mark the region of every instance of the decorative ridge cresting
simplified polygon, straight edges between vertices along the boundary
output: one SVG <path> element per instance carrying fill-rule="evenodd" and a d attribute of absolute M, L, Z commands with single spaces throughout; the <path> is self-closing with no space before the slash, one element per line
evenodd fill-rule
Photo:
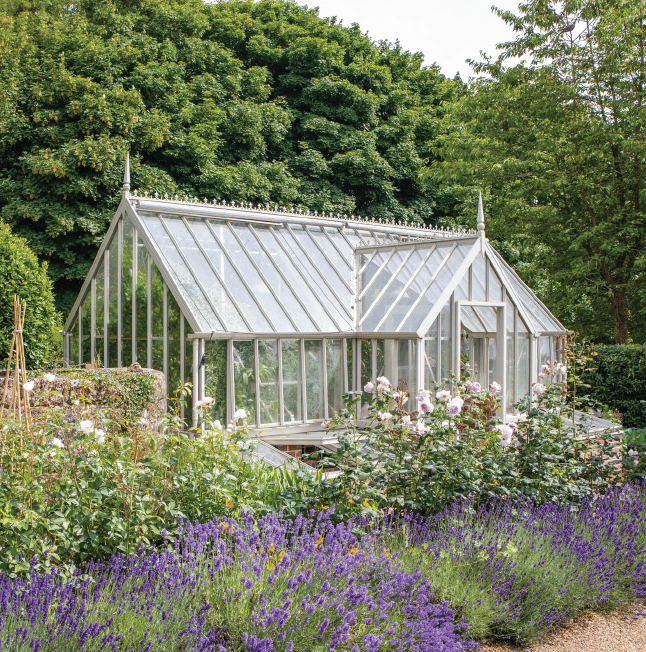
<path fill-rule="evenodd" d="M 247 211 L 255 213 L 265 213 L 282 214 L 297 217 L 308 217 L 330 219 L 352 222 L 389 225 L 402 227 L 444 235 L 469 236 L 476 236 L 476 231 L 472 229 L 441 227 L 431 227 L 411 222 L 407 219 L 403 220 L 376 218 L 370 218 L 365 216 L 338 214 L 314 211 L 294 210 L 290 208 L 276 204 L 254 204 L 250 202 L 232 202 L 205 199 L 200 200 L 196 197 L 191 198 L 185 195 L 182 199 L 178 194 L 170 196 L 166 192 L 163 197 L 156 192 L 152 195 L 146 191 L 140 196 L 135 188 L 130 196 L 130 200 L 145 199 L 168 202 L 174 204 L 194 204 L 208 206 L 216 208 L 226 208 Z"/>

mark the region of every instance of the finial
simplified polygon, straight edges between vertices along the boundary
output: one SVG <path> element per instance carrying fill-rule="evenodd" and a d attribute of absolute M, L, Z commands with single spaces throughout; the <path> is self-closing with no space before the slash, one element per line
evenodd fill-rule
<path fill-rule="evenodd" d="M 477 231 L 484 233 L 485 230 L 484 215 L 482 197 L 481 191 L 479 194 L 478 210 L 477 221 Z"/>
<path fill-rule="evenodd" d="M 130 172 L 129 153 L 129 149 L 126 152 L 126 157 L 124 173 L 123 182 L 123 193 L 124 197 L 128 197 L 130 193 L 129 194 L 130 188 Z"/>

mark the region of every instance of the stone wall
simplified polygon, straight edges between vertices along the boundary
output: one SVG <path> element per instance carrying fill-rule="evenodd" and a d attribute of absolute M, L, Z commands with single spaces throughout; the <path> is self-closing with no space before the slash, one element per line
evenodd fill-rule
<path fill-rule="evenodd" d="M 73 369 L 69 368 L 28 372 L 28 380 L 34 383 L 33 389 L 29 392 L 32 420 L 37 421 L 49 414 L 58 416 L 68 423 L 77 423 L 83 420 L 91 420 L 98 425 L 100 420 L 109 419 L 122 423 L 145 418 L 147 427 L 154 431 L 158 431 L 160 418 L 166 412 L 165 379 L 163 372 L 151 369 L 145 369 L 136 364 L 126 368 L 95 368 Z M 13 379 L 10 375 L 7 385 L 7 391 L 2 413 L 5 418 L 13 414 L 13 407 L 10 403 Z M 134 377 L 139 374 L 148 374 L 152 379 L 152 393 L 144 401 L 142 389 L 147 389 L 147 383 L 139 383 Z M 6 378 L 3 373 L 0 377 L 0 391 L 4 392 Z M 54 381 L 43 378 L 47 372 L 55 376 Z"/>

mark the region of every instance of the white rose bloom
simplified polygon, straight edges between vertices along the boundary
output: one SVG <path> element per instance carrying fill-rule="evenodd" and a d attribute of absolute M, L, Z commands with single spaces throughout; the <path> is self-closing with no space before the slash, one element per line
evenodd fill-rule
<path fill-rule="evenodd" d="M 493 428 L 499 432 L 500 442 L 503 447 L 508 447 L 511 443 L 511 438 L 513 434 L 513 429 L 509 426 L 504 424 L 500 424 Z"/>
<path fill-rule="evenodd" d="M 234 412 L 233 419 L 233 421 L 236 422 L 241 419 L 245 419 L 247 416 L 247 411 L 243 409 L 239 409 Z"/>
<path fill-rule="evenodd" d="M 491 388 L 493 392 L 499 392 L 501 389 L 500 383 L 494 382 L 491 384 Z"/>
<path fill-rule="evenodd" d="M 79 406 L 80 404 L 80 403 L 79 399 L 77 399 L 73 401 L 73 403 L 75 406 Z"/>
<path fill-rule="evenodd" d="M 77 387 L 79 383 L 79 381 L 78 379 L 74 379 L 70 381 L 70 386 L 73 388 Z"/>
<path fill-rule="evenodd" d="M 214 404 L 214 398 L 208 396 L 203 399 L 203 405 L 205 406 L 209 406 Z"/>
<path fill-rule="evenodd" d="M 411 419 L 410 415 L 403 415 L 400 420 L 402 424 L 402 425 L 407 426 L 410 424 L 411 420 Z"/>
<path fill-rule="evenodd" d="M 57 377 L 53 374 L 49 373 L 45 373 L 43 376 L 43 379 L 48 382 L 51 382 L 55 380 L 56 378 Z"/>
<path fill-rule="evenodd" d="M 475 393 L 479 393 L 482 389 L 482 387 L 480 383 L 478 382 L 474 382 L 472 385 L 472 389 Z"/>
<path fill-rule="evenodd" d="M 385 412 L 380 415 L 381 420 L 384 421 L 392 420 L 393 419 L 393 415 L 392 414 L 388 412 Z"/>
<path fill-rule="evenodd" d="M 374 385 L 370 380 L 363 388 L 365 393 L 372 393 L 374 390 Z"/>
<path fill-rule="evenodd" d="M 444 402 L 448 401 L 451 399 L 451 395 L 449 391 L 447 390 L 441 390 L 436 393 L 436 396 L 437 400 Z"/>
<path fill-rule="evenodd" d="M 59 438 L 55 437 L 54 437 L 51 443 L 52 443 L 52 445 L 57 447 L 60 448 L 64 448 L 64 444 L 63 443 Z"/>
<path fill-rule="evenodd" d="M 419 402 L 426 401 L 424 400 L 429 401 L 430 399 L 430 392 L 427 390 L 423 389 L 419 389 L 416 394 L 416 398 Z"/>
<path fill-rule="evenodd" d="M 105 432 L 101 429 L 95 429 L 94 434 L 95 432 L 96 439 L 99 444 L 101 444 L 105 442 Z"/>
<path fill-rule="evenodd" d="M 417 421 L 416 426 L 415 424 L 415 429 L 418 434 L 424 434 L 427 430 L 427 428 L 425 424 L 421 421 Z"/>
<path fill-rule="evenodd" d="M 23 384 L 23 388 L 28 392 L 33 390 L 35 385 L 34 381 L 28 381 Z"/>
<path fill-rule="evenodd" d="M 377 378 L 377 382 L 381 385 L 383 385 L 387 387 L 390 387 L 391 385 L 390 381 L 384 376 Z"/>
<path fill-rule="evenodd" d="M 222 429 L 222 425 L 220 421 L 219 420 L 215 420 L 212 424 L 212 427 L 215 429 L 220 430 Z"/>
<path fill-rule="evenodd" d="M 465 401 L 459 396 L 455 396 L 451 401 L 451 403 L 459 405 L 459 406 L 461 409 Z"/>
<path fill-rule="evenodd" d="M 94 430 L 94 425 L 92 421 L 88 420 L 82 420 L 79 425 L 82 432 L 86 434 L 91 434 Z"/>
<path fill-rule="evenodd" d="M 201 400 L 197 400 L 195 403 L 195 407 L 196 409 L 200 409 L 203 405 L 203 401 Z"/>

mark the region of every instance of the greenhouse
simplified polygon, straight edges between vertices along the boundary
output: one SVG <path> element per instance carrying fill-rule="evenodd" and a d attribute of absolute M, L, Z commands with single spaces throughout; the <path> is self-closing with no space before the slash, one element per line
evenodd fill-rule
<path fill-rule="evenodd" d="M 341 408 L 344 392 L 361 389 L 367 381 L 383 375 L 410 391 L 412 404 L 418 387 L 434 388 L 469 365 L 472 378 L 487 386 L 495 381 L 501 386 L 502 418 L 510 418 L 517 400 L 527 395 L 546 361 L 559 359 L 566 330 L 486 240 L 481 202 L 475 231 L 452 231 L 349 216 L 296 212 L 282 208 L 131 194 L 127 164 L 122 200 L 64 328 L 65 356 L 72 365 L 93 362 L 105 367 L 124 367 L 135 363 L 164 371 L 169 396 L 189 382 L 184 421 L 197 424 L 199 401 L 213 397 L 212 417 L 226 423 L 242 408 L 264 439 L 307 442 L 309 432 L 320 440 L 321 423 Z"/>

